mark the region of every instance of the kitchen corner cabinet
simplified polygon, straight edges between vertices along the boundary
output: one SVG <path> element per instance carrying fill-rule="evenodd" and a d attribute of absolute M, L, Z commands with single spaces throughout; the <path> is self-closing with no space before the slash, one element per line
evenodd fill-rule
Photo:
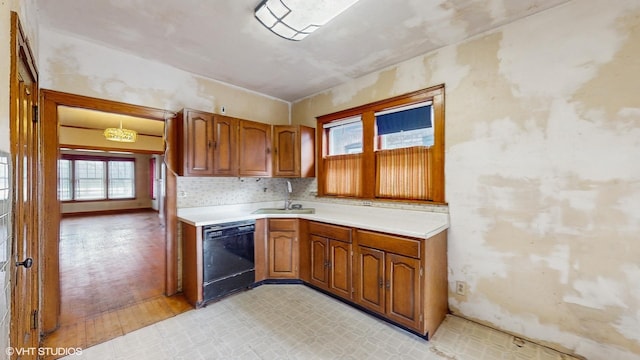
<path fill-rule="evenodd" d="M 307 126 L 298 126 L 276 125 L 273 128 L 273 177 L 315 177 L 315 129 Z"/>
<path fill-rule="evenodd" d="M 267 247 L 268 259 L 267 274 L 268 278 L 277 279 L 297 279 L 299 275 L 298 230 L 298 219 L 268 219 L 268 232 Z"/>
<path fill-rule="evenodd" d="M 271 176 L 272 157 L 271 154 L 271 125 L 267 124 L 244 120 L 239 120 L 239 176 L 247 176 L 266 177 Z"/>
<path fill-rule="evenodd" d="M 309 283 L 346 299 L 352 299 L 353 288 L 352 285 L 352 246 L 351 229 L 345 227 L 316 222 L 309 222 L 308 225 L 310 258 L 309 263 L 310 270 L 308 279 Z"/>
<path fill-rule="evenodd" d="M 214 175 L 214 151 L 213 147 L 214 125 L 213 114 L 188 109 L 184 109 L 177 113 L 176 123 L 179 143 L 178 146 L 183 155 L 178 157 L 178 174 L 182 176 L 210 176 Z"/>
<path fill-rule="evenodd" d="M 427 239 L 416 239 L 358 229 L 354 232 L 357 245 L 355 251 L 354 279 L 355 285 L 355 303 L 419 333 L 432 336 L 448 311 L 447 294 L 446 231 Z"/>
<path fill-rule="evenodd" d="M 221 115 L 214 115 L 213 125 L 214 127 L 214 167 L 213 174 L 219 176 L 238 176 L 237 138 L 238 136 L 238 119 Z"/>

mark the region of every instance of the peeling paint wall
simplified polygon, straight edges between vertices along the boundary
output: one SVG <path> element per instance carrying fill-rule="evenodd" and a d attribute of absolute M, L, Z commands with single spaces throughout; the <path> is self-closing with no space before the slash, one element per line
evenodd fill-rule
<path fill-rule="evenodd" d="M 640 2 L 633 0 L 575 0 L 458 44 L 435 51 L 298 101 L 292 105 L 292 122 L 314 126 L 318 116 L 442 83 L 446 83 L 446 195 L 450 210 L 449 259 L 450 307 L 453 312 L 591 359 L 639 359 L 640 347 Z M 467 282 L 467 296 L 457 296 L 454 291 L 455 280 Z"/>
<path fill-rule="evenodd" d="M 226 108 L 226 115 L 272 124 L 289 124 L 289 103 L 180 70 L 171 66 L 145 59 L 64 33 L 47 28 L 40 27 L 40 45 L 41 87 L 64 92 L 176 111 L 186 107 L 208 112 L 219 113 L 222 105 Z"/>

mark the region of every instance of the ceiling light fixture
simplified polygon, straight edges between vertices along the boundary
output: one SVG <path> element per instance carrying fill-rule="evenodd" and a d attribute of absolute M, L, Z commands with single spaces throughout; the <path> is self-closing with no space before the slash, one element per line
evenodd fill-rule
<path fill-rule="evenodd" d="M 137 139 L 137 132 L 133 130 L 127 129 L 122 128 L 122 120 L 120 120 L 120 128 L 108 128 L 104 130 L 104 135 L 107 140 L 119 142 L 135 142 Z"/>
<path fill-rule="evenodd" d="M 354 4 L 359 0 L 263 0 L 255 9 L 255 16 L 263 25 L 276 34 L 286 39 L 297 41 L 301 40 L 322 26 Z"/>

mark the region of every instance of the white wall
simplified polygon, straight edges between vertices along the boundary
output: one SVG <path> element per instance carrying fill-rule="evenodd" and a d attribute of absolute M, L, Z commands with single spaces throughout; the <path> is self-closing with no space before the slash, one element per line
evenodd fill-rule
<path fill-rule="evenodd" d="M 294 103 L 292 109 L 293 123 L 315 125 L 314 117 L 442 83 L 446 85 L 446 197 L 449 204 L 451 224 L 448 253 L 450 292 L 450 307 L 453 312 L 591 359 L 639 359 L 640 353 L 640 3 L 636 0 L 575 0 L 567 4 L 526 18 L 459 44 L 418 57 Z M 468 294 L 462 298 L 453 291 L 455 280 L 468 283 Z"/>

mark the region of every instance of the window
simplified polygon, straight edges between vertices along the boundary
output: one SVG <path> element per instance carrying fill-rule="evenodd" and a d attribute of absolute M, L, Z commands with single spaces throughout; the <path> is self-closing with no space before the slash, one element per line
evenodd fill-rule
<path fill-rule="evenodd" d="M 0 156 L 0 201 L 9 200 L 9 183 L 10 179 L 9 174 L 9 158 L 6 156 Z"/>
<path fill-rule="evenodd" d="M 434 134 L 432 124 L 432 109 L 431 102 L 425 102 L 405 107 L 375 113 L 377 134 L 379 138 L 378 149 L 390 149 L 403 148 L 415 146 L 433 146 Z"/>
<path fill-rule="evenodd" d="M 157 194 L 156 196 L 157 191 L 156 186 L 156 159 L 157 158 L 153 157 L 149 159 L 149 189 L 150 193 L 149 194 L 151 199 L 155 201 Z"/>
<path fill-rule="evenodd" d="M 135 199 L 135 162 L 133 158 L 117 158 L 77 155 L 63 155 L 63 158 L 58 160 L 58 196 L 61 201 L 81 201 L 123 199 Z"/>
<path fill-rule="evenodd" d="M 73 177 L 71 173 L 72 169 L 72 161 L 65 159 L 60 159 L 58 162 L 58 199 L 61 201 L 68 201 L 73 199 L 72 192 L 72 185 L 71 187 Z"/>
<path fill-rule="evenodd" d="M 329 150 L 328 155 L 337 155 L 361 153 L 362 151 L 362 122 L 360 117 L 354 117 L 356 118 L 346 119 L 340 121 L 329 123 L 324 126 L 328 133 L 328 140 Z"/>
<path fill-rule="evenodd" d="M 97 200 L 106 198 L 105 179 L 106 179 L 105 166 L 105 161 L 93 161 L 77 160 L 73 162 L 75 180 L 74 193 L 74 200 Z"/>
<path fill-rule="evenodd" d="M 322 150 L 318 152 L 318 195 L 343 197 L 437 202 L 444 204 L 444 85 L 435 87 L 324 116 L 318 118 L 318 140 Z"/>
<path fill-rule="evenodd" d="M 110 200 L 111 199 L 135 198 L 134 192 L 135 188 L 134 163 L 129 161 L 109 161 L 108 164 L 109 183 L 108 188 Z"/>

